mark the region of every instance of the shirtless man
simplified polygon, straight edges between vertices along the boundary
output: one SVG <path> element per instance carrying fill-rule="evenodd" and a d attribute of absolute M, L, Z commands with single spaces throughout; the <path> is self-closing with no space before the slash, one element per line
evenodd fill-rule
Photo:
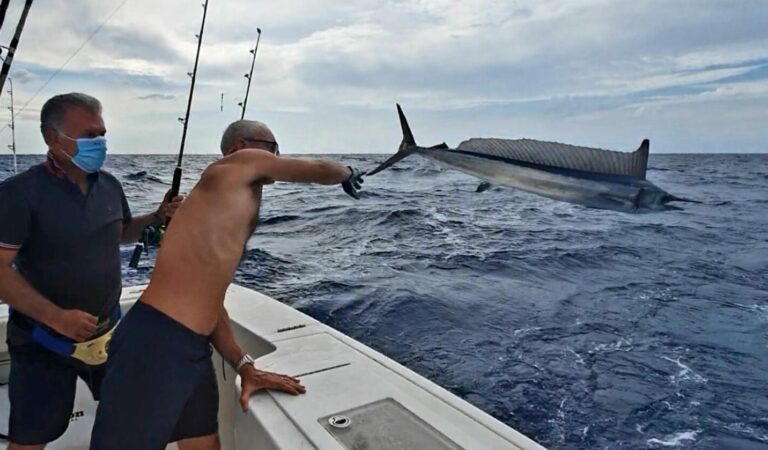
<path fill-rule="evenodd" d="M 219 448 L 217 428 L 218 392 L 211 357 L 210 343 L 239 372 L 242 382 L 241 408 L 246 411 L 249 397 L 255 392 L 264 389 L 280 390 L 295 395 L 304 393 L 304 387 L 293 377 L 257 370 L 250 357 L 235 342 L 223 300 L 247 241 L 257 226 L 263 185 L 276 181 L 342 185 L 345 191 L 355 198 L 363 175 L 357 170 L 333 162 L 278 157 L 278 146 L 272 133 L 264 124 L 252 121 L 236 121 L 228 127 L 222 139 L 222 159 L 210 165 L 176 214 L 164 237 L 149 286 L 118 327 L 110 344 L 107 370 L 91 442 L 91 450 L 118 449 L 163 450 L 168 442 L 177 441 L 182 450 Z"/>

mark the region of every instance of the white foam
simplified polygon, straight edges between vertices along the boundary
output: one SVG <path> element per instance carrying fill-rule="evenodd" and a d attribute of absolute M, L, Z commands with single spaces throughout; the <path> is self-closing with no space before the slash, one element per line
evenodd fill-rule
<path fill-rule="evenodd" d="M 680 432 L 670 436 L 666 436 L 662 439 L 652 438 L 646 441 L 648 445 L 655 445 L 667 447 L 673 447 L 682 445 L 686 441 L 695 441 L 698 434 L 701 433 L 701 430 L 695 430 L 689 431 Z"/>
<path fill-rule="evenodd" d="M 627 351 L 631 350 L 632 343 L 630 339 L 620 338 L 617 342 L 599 344 L 594 347 L 590 353 L 594 352 L 611 351 Z"/>
<path fill-rule="evenodd" d="M 668 361 L 675 363 L 681 370 L 675 375 L 670 375 L 670 379 L 672 383 L 676 385 L 680 382 L 685 381 L 691 381 L 695 383 L 704 383 L 708 382 L 708 379 L 700 375 L 695 372 L 689 367 L 681 362 L 679 358 L 678 359 L 674 359 L 664 356 L 662 358 Z"/>
<path fill-rule="evenodd" d="M 585 363 L 585 362 L 581 355 L 571 348 L 570 347 L 566 349 L 566 350 L 574 355 L 576 359 L 576 363 L 582 365 L 586 364 Z"/>
<path fill-rule="evenodd" d="M 529 328 L 525 328 L 517 329 L 513 330 L 513 335 L 518 336 L 516 335 L 523 334 L 534 331 L 538 331 L 542 329 L 541 327 L 531 327 Z"/>

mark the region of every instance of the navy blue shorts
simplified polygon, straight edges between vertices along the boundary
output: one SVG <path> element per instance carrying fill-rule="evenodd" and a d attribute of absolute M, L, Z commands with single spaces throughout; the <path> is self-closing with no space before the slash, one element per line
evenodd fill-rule
<path fill-rule="evenodd" d="M 70 358 L 56 354 L 35 343 L 9 345 L 11 364 L 8 394 L 10 403 L 9 437 L 12 442 L 25 445 L 36 445 L 48 443 L 57 439 L 65 432 L 70 422 L 75 397 L 77 377 L 82 378 L 89 387 L 95 399 L 99 400 L 99 388 L 105 373 L 105 365 L 95 366 L 88 366 Z"/>
<path fill-rule="evenodd" d="M 109 345 L 106 375 L 101 386 L 101 401 L 98 407 L 91 443 L 91 450 L 145 450 L 164 449 L 169 442 L 214 434 L 218 432 L 218 387 L 211 357 L 211 337 L 197 334 L 149 305 L 137 301 L 118 326 Z"/>

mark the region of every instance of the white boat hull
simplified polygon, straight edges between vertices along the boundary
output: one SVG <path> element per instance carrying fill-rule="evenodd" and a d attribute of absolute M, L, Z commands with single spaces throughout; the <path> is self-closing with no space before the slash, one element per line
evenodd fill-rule
<path fill-rule="evenodd" d="M 542 449 L 538 444 L 444 389 L 368 347 L 292 308 L 266 296 L 233 284 L 227 292 L 226 303 L 238 342 L 256 359 L 258 368 L 299 376 L 308 393 L 296 397 L 276 392 L 262 392 L 252 397 L 246 414 L 239 407 L 239 381 L 233 369 L 224 366 L 219 355 L 214 355 L 220 394 L 219 419 L 222 449 L 390 449 L 394 448 L 497 449 Z M 47 449 L 87 449 L 96 405 L 86 387 L 80 383 L 74 416 L 66 433 Z M 143 286 L 125 288 L 121 303 L 124 310 L 129 309 L 143 290 Z M 7 382 L 8 356 L 4 341 L 0 346 L 0 382 Z M 0 397 L 0 420 L 8 417 L 7 394 Z M 4 333 L 7 320 L 7 307 L 3 304 L 0 308 L 0 333 Z M 333 427 L 329 421 L 333 416 L 341 427 Z M 0 433 L 8 427 L 6 420 L 0 423 Z"/>

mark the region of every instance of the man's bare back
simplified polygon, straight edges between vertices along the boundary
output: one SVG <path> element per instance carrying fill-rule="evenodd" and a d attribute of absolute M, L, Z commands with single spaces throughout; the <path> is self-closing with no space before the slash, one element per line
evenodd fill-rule
<path fill-rule="evenodd" d="M 168 442 L 178 441 L 179 449 L 218 449 L 218 389 L 211 354 L 211 345 L 240 376 L 240 406 L 246 412 L 251 395 L 263 389 L 301 396 L 306 390 L 297 377 L 258 369 L 253 358 L 237 343 L 223 302 L 225 293 L 238 264 L 246 241 L 256 228 L 263 185 L 276 181 L 314 183 L 330 185 L 341 183 L 346 193 L 356 198 L 362 175 L 359 171 L 328 161 L 280 158 L 278 145 L 271 131 L 261 122 L 242 120 L 229 124 L 222 137 L 221 149 L 225 157 L 209 166 L 194 189 L 176 213 L 164 239 L 150 284 L 141 298 L 122 320 L 110 344 L 108 369 L 102 385 L 102 400 L 97 411 L 91 443 L 92 449 L 115 448 L 130 450 L 138 448 L 164 448 Z"/>
<path fill-rule="evenodd" d="M 223 299 L 242 254 L 246 241 L 256 228 L 263 185 L 276 181 L 334 184 L 340 184 L 350 177 L 350 169 L 332 162 L 305 160 L 277 157 L 263 150 L 243 149 L 210 165 L 175 216 L 165 235 L 151 281 L 141 300 L 166 314 L 199 334 L 210 335 L 216 327 L 222 308 Z"/>

